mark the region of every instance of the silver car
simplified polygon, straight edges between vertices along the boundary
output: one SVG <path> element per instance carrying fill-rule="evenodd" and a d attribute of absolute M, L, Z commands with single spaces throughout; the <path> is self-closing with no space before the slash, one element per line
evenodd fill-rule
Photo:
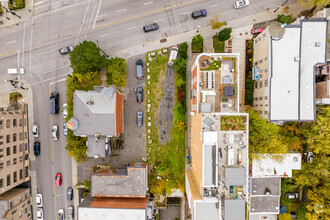
<path fill-rule="evenodd" d="M 68 206 L 67 210 L 67 214 L 68 220 L 72 220 L 74 216 L 74 210 L 73 206 Z"/>
<path fill-rule="evenodd" d="M 249 0 L 238 0 L 240 1 L 236 1 L 234 4 L 234 8 L 241 8 L 245 7 L 249 5 Z"/>
<path fill-rule="evenodd" d="M 141 127 L 143 124 L 143 113 L 140 109 L 138 112 L 137 110 L 136 117 L 136 122 L 139 127 Z"/>
<path fill-rule="evenodd" d="M 63 129 L 64 136 L 67 136 L 68 129 L 67 128 L 67 124 L 65 123 L 64 122 Z"/>
<path fill-rule="evenodd" d="M 54 140 L 58 140 L 59 136 L 58 125 L 53 125 L 52 130 L 52 139 Z"/>

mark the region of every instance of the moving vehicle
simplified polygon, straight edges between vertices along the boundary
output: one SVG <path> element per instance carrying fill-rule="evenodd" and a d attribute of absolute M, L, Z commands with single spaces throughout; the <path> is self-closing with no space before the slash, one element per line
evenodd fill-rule
<path fill-rule="evenodd" d="M 40 142 L 36 141 L 35 143 L 34 141 L 34 154 L 35 156 L 39 156 L 40 154 Z"/>
<path fill-rule="evenodd" d="M 43 209 L 42 208 L 38 208 L 37 211 L 37 219 L 39 220 L 43 220 Z"/>
<path fill-rule="evenodd" d="M 251 34 L 258 34 L 262 32 L 263 32 L 264 28 L 254 28 L 252 29 L 251 30 Z"/>
<path fill-rule="evenodd" d="M 286 193 L 286 197 L 289 199 L 298 199 L 299 195 L 298 193 Z"/>
<path fill-rule="evenodd" d="M 232 146 L 227 146 L 228 150 L 228 165 L 235 165 L 234 156 L 234 148 L 233 150 Z"/>
<path fill-rule="evenodd" d="M 143 101 L 144 95 L 144 91 L 143 87 L 138 87 L 136 91 L 137 102 L 140 103 L 144 102 Z"/>
<path fill-rule="evenodd" d="M 143 61 L 140 59 L 139 58 L 136 62 L 137 72 L 137 77 L 136 75 L 137 79 L 141 80 L 143 77 L 142 69 L 143 67 Z"/>
<path fill-rule="evenodd" d="M 200 10 L 192 12 L 191 16 L 195 19 L 196 19 L 203 16 L 204 17 L 206 17 L 207 13 L 205 9 L 201 9 L 203 10 Z"/>
<path fill-rule="evenodd" d="M 140 109 L 138 112 L 137 110 L 136 117 L 136 122 L 139 127 L 141 127 L 143 124 L 143 113 Z"/>
<path fill-rule="evenodd" d="M 64 209 L 59 209 L 58 212 L 58 220 L 64 220 L 64 216 L 65 218 L 64 213 Z"/>
<path fill-rule="evenodd" d="M 64 136 L 67 136 L 68 129 L 67 128 L 67 124 L 65 123 L 64 122 L 63 129 Z"/>
<path fill-rule="evenodd" d="M 144 32 L 148 32 L 156 30 L 160 27 L 159 26 L 157 23 L 152 23 L 154 24 L 147 25 L 143 27 Z"/>
<path fill-rule="evenodd" d="M 69 54 L 72 50 L 73 52 L 74 47 L 73 46 L 70 46 L 62 48 L 59 50 L 59 52 L 62 56 L 63 55 Z"/>
<path fill-rule="evenodd" d="M 56 92 L 52 92 L 50 98 L 50 114 L 58 114 L 59 112 L 59 94 Z"/>
<path fill-rule="evenodd" d="M 174 62 L 174 61 L 177 57 L 178 49 L 176 46 L 173 46 L 171 49 L 170 55 L 168 63 L 168 65 L 173 66 Z"/>
<path fill-rule="evenodd" d="M 74 209 L 72 205 L 68 206 L 67 210 L 68 220 L 72 220 L 74 216 Z"/>
<path fill-rule="evenodd" d="M 67 190 L 67 200 L 72 200 L 73 198 L 73 188 L 71 187 L 70 186 Z"/>
<path fill-rule="evenodd" d="M 8 74 L 21 75 L 25 73 L 24 68 L 10 68 L 7 70 Z"/>
<path fill-rule="evenodd" d="M 53 125 L 52 130 L 52 139 L 54 140 L 58 140 L 59 136 L 58 125 Z"/>
<path fill-rule="evenodd" d="M 55 177 L 55 182 L 57 187 L 58 186 L 62 185 L 62 177 L 61 173 L 57 173 Z"/>
<path fill-rule="evenodd" d="M 63 114 L 63 118 L 66 118 L 68 114 L 67 109 L 67 103 L 64 103 L 62 108 Z"/>
<path fill-rule="evenodd" d="M 39 135 L 39 125 L 35 124 L 35 126 L 34 124 L 32 129 L 33 135 L 34 137 L 38 137 Z"/>
<path fill-rule="evenodd" d="M 249 0 L 238 0 L 240 1 L 236 1 L 234 4 L 234 8 L 241 8 L 245 7 L 249 5 Z"/>
<path fill-rule="evenodd" d="M 42 207 L 43 205 L 43 203 L 42 194 L 36 194 L 36 203 L 37 207 Z"/>

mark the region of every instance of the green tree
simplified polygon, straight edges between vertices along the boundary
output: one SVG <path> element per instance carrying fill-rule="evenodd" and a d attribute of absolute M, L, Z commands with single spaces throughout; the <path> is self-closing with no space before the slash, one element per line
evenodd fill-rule
<path fill-rule="evenodd" d="M 173 65 L 176 72 L 178 74 L 181 76 L 186 75 L 186 60 L 180 57 L 174 60 L 174 64 Z"/>
<path fill-rule="evenodd" d="M 179 57 L 180 57 L 186 60 L 188 58 L 187 49 L 188 51 L 188 46 L 187 42 L 185 42 L 181 44 L 179 48 Z"/>
<path fill-rule="evenodd" d="M 107 84 L 112 85 L 114 85 L 120 87 L 125 87 L 126 85 L 126 64 L 124 59 L 116 57 L 117 58 L 112 58 L 108 61 L 107 74 L 107 78 L 106 80 Z"/>
<path fill-rule="evenodd" d="M 284 213 L 282 214 L 281 214 L 277 217 L 280 217 L 277 219 L 282 220 L 292 220 L 293 219 L 289 213 Z"/>
<path fill-rule="evenodd" d="M 71 67 L 72 67 L 74 72 L 76 73 L 85 74 L 90 71 L 95 72 L 95 71 L 99 71 L 103 66 L 104 68 L 106 58 L 100 55 L 100 50 L 94 42 L 88 41 L 84 41 L 78 45 L 74 47 L 74 50 L 70 53 L 70 57 Z"/>
<path fill-rule="evenodd" d="M 199 53 L 203 52 L 203 38 L 199 33 L 198 35 L 194 36 L 192 40 L 192 52 L 196 52 Z"/>
<path fill-rule="evenodd" d="M 219 41 L 224 41 L 228 40 L 231 36 L 232 29 L 230 28 L 225 28 L 223 29 L 218 33 L 218 37 Z"/>
<path fill-rule="evenodd" d="M 287 24 L 287 25 L 291 24 L 292 20 L 292 17 L 289 15 L 285 16 L 287 15 L 282 14 L 277 16 L 279 17 L 277 18 L 278 22 L 282 23 L 283 24 Z"/>

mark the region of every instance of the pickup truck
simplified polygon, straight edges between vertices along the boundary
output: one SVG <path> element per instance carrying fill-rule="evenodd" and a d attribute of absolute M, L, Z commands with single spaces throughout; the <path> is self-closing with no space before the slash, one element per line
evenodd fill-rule
<path fill-rule="evenodd" d="M 174 62 L 174 61 L 177 57 L 178 49 L 176 46 L 173 46 L 171 49 L 170 55 L 168 63 L 169 66 L 173 66 Z"/>

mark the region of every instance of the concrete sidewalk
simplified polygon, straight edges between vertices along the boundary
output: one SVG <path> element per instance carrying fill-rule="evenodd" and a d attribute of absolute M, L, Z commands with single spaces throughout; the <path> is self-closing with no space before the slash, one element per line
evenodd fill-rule
<path fill-rule="evenodd" d="M 6 11 L 3 7 L 2 9 L 4 13 L 0 17 L 0 28 L 11 26 L 25 21 L 31 17 L 32 17 L 33 13 L 33 10 L 34 0 L 25 0 L 25 8 L 17 10 L 13 10 L 14 14 L 15 13 L 22 18 L 20 18 L 11 14 L 10 12 L 6 12 Z M 1 5 L 7 8 L 8 10 L 8 0 L 6 1 L 1 0 Z M 11 20 L 7 20 L 7 16 L 9 19 Z M 2 20 L 2 25 L 1 23 Z"/>

